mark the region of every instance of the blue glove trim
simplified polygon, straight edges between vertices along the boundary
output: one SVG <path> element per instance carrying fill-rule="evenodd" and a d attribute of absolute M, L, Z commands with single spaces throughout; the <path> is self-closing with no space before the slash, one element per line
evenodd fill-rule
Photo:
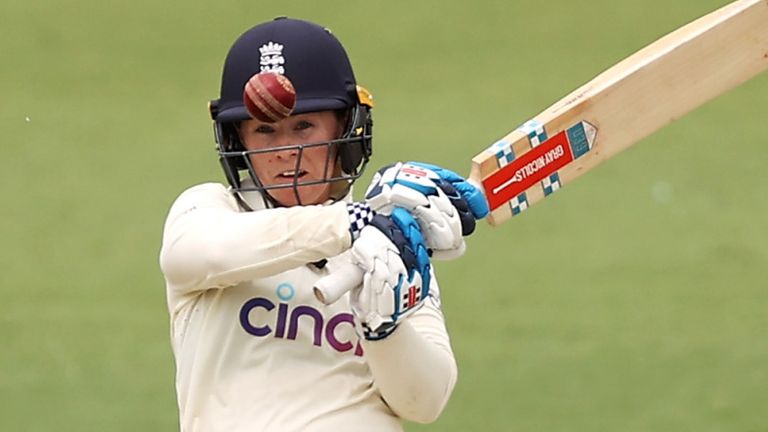
<path fill-rule="evenodd" d="M 398 224 L 394 222 L 391 218 L 377 213 L 373 218 L 370 224 L 386 235 L 393 244 L 397 247 L 400 257 L 409 273 L 413 269 L 418 268 L 418 260 L 409 240 Z"/>
<path fill-rule="evenodd" d="M 489 212 L 489 207 L 486 199 L 480 190 L 468 182 L 464 181 L 465 182 L 453 183 L 454 188 L 455 187 L 468 203 L 470 210 L 476 219 L 481 219 L 487 216 Z"/>
<path fill-rule="evenodd" d="M 376 228 L 389 238 L 389 239 L 397 248 L 407 272 L 407 279 L 400 275 L 397 284 L 394 288 L 394 299 L 402 299 L 403 290 L 411 289 L 410 282 L 414 280 L 416 271 L 420 273 L 422 281 L 420 298 L 425 299 L 429 294 L 429 288 L 431 281 L 431 266 L 426 245 L 418 224 L 411 214 L 405 209 L 396 207 L 389 217 L 378 214 L 374 215 L 370 225 Z M 404 312 L 399 301 L 394 306 L 394 312 L 391 316 L 393 324 L 373 330 L 363 325 L 365 338 L 371 340 L 386 338 L 396 328 L 400 315 Z"/>
<path fill-rule="evenodd" d="M 428 250 L 426 246 L 424 238 L 417 222 L 407 210 L 398 207 L 393 210 L 390 218 L 396 223 L 405 236 L 415 256 L 416 264 L 416 268 L 409 268 L 409 279 L 413 280 L 413 272 L 417 270 L 421 273 L 422 281 L 422 294 L 421 298 L 426 298 L 429 294 L 429 289 L 431 281 L 431 274 L 430 270 L 431 266 Z"/>

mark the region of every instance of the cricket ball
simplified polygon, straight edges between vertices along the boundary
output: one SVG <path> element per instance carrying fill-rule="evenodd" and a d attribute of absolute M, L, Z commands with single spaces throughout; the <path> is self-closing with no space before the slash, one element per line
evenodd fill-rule
<path fill-rule="evenodd" d="M 261 72 L 252 76 L 247 82 L 244 88 L 243 97 L 244 104 L 250 115 L 254 118 L 267 123 L 274 123 L 290 116 L 295 105 L 296 99 L 295 89 L 289 79 L 283 75 L 272 72 Z"/>

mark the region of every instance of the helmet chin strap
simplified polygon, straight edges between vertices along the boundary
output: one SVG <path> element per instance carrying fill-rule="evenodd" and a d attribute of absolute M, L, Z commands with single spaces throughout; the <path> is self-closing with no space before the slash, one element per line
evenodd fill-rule
<path fill-rule="evenodd" d="M 242 209 L 247 212 L 251 212 L 255 210 L 245 201 L 245 200 L 240 194 L 239 192 L 233 189 L 231 189 L 231 191 L 234 197 L 238 204 L 241 208 Z"/>
<path fill-rule="evenodd" d="M 242 191 L 230 186 L 230 190 L 241 208 L 248 212 L 256 211 L 255 210 L 247 198 L 243 196 L 243 192 L 248 193 L 248 195 L 253 196 L 254 191 L 258 193 L 265 209 L 281 207 L 278 201 L 268 193 L 259 179 L 256 177 L 250 175 L 245 179 L 241 179 L 239 183 L 241 185 L 244 183 L 253 183 L 257 190 L 250 190 Z"/>

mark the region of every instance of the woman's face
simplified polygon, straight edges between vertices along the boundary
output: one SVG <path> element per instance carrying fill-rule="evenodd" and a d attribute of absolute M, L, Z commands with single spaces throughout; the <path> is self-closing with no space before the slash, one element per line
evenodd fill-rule
<path fill-rule="evenodd" d="M 334 176 L 336 161 L 335 147 L 326 145 L 306 147 L 302 150 L 295 148 L 269 151 L 280 147 L 322 143 L 336 139 L 340 136 L 342 125 L 334 111 L 322 111 L 291 116 L 275 123 L 267 123 L 254 119 L 243 121 L 240 126 L 240 137 L 247 151 L 265 151 L 248 155 L 262 185 L 266 187 L 277 185 L 299 183 L 323 180 Z M 330 198 L 330 183 L 325 182 L 311 185 L 271 189 L 267 192 L 283 206 L 320 204 Z"/>

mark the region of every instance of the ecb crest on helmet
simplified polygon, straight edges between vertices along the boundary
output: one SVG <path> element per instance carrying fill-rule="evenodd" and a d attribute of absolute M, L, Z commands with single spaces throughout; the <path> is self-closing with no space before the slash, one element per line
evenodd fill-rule
<path fill-rule="evenodd" d="M 285 74 L 285 69 L 283 65 L 285 64 L 285 59 L 282 54 L 283 46 L 284 45 L 270 41 L 259 48 L 261 56 L 260 59 L 260 72 L 273 72 L 281 74 Z"/>

